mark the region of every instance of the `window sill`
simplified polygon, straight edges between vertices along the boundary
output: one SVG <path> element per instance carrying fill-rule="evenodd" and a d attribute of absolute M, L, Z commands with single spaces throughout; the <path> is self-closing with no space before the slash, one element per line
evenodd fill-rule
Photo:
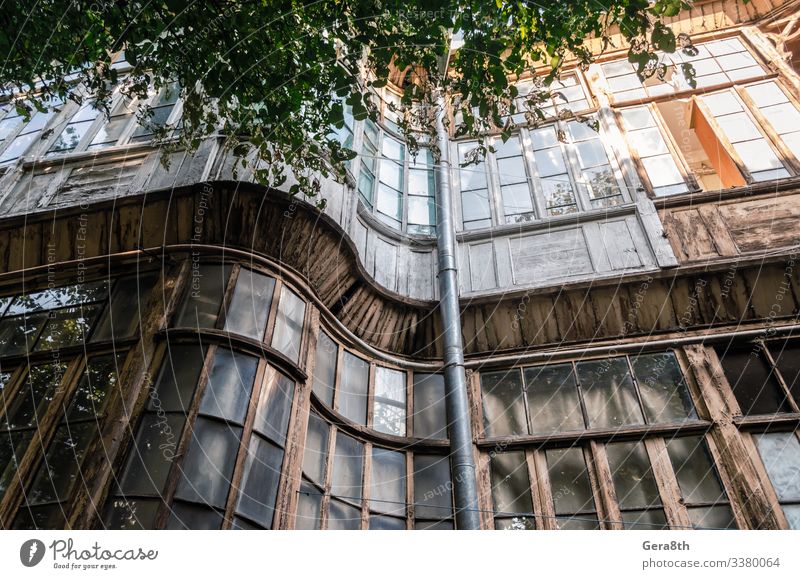
<path fill-rule="evenodd" d="M 707 202 L 717 202 L 758 195 L 766 193 L 778 193 L 800 188 L 800 175 L 770 181 L 766 181 L 727 189 L 681 193 L 676 195 L 663 197 L 650 197 L 657 209 L 663 209 Z"/>
<path fill-rule="evenodd" d="M 111 161 L 120 158 L 128 159 L 132 156 L 144 155 L 158 149 L 158 147 L 153 147 L 152 142 L 145 142 L 111 147 L 88 151 L 73 152 L 47 157 L 43 156 L 35 157 L 26 157 L 22 160 L 21 167 L 25 170 L 34 168 L 40 169 L 62 165 L 88 161 L 107 160 Z"/>
<path fill-rule="evenodd" d="M 607 429 L 589 429 L 570 432 L 512 436 L 502 436 L 486 437 L 477 441 L 479 449 L 490 449 L 497 448 L 499 444 L 504 448 L 517 448 L 534 446 L 538 448 L 558 447 L 586 441 L 600 441 L 607 442 L 614 441 L 639 440 L 646 437 L 698 433 L 704 433 L 711 429 L 712 422 L 704 420 L 688 420 L 681 422 L 667 423 L 655 425 L 636 425 Z"/>
<path fill-rule="evenodd" d="M 542 230 L 548 230 L 560 227 L 574 225 L 584 222 L 595 221 L 601 218 L 624 216 L 634 214 L 637 205 L 633 202 L 629 202 L 622 205 L 615 206 L 610 208 L 594 209 L 561 216 L 551 216 L 520 224 L 507 224 L 476 230 L 457 232 L 457 241 L 470 241 L 517 233 L 524 233 Z"/>
<path fill-rule="evenodd" d="M 777 413 L 775 414 L 768 414 L 745 416 L 740 415 L 733 418 L 733 423 L 739 428 L 744 431 L 757 433 L 775 431 L 783 431 L 800 427 L 800 413 Z"/>

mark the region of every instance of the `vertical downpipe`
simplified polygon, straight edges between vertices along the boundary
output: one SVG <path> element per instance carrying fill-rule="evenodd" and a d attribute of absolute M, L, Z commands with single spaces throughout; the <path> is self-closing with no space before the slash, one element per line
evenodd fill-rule
<path fill-rule="evenodd" d="M 437 230 L 438 276 L 440 296 L 440 312 L 443 326 L 444 370 L 446 404 L 451 452 L 450 457 L 456 512 L 456 527 L 461 530 L 480 530 L 475 464 L 472 449 L 472 436 L 465 371 L 457 279 L 457 262 L 455 250 L 455 235 L 449 154 L 449 139 L 444 125 L 445 99 L 441 94 L 437 96 L 436 130 L 440 159 L 435 170 L 437 205 Z"/>

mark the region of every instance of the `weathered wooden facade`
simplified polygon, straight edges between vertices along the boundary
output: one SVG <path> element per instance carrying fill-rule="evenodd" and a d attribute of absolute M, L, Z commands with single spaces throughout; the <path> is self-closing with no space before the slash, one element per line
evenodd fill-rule
<path fill-rule="evenodd" d="M 325 183 L 326 210 L 252 183 L 217 140 L 204 143 L 194 155 L 174 154 L 165 168 L 125 102 L 108 119 L 66 106 L 31 129 L 7 111 L 0 122 L 11 128 L 0 148 L 0 394 L 0 526 L 7 528 L 204 528 L 453 529 L 437 279 L 432 161 L 409 159 L 388 108 L 379 124 L 348 122 L 341 138 L 358 151 L 348 184 Z M 600 121 L 599 133 L 557 119 L 536 129 L 522 127 L 480 165 L 455 169 L 461 311 L 482 522 L 485 528 L 735 528 L 800 528 L 800 82 L 793 66 L 797 2 L 755 1 L 698 3 L 671 23 L 695 39 L 698 87 L 633 79 L 620 48 L 585 71 L 569 70 L 561 82 L 571 107 Z M 154 94 L 170 121 L 180 118 L 180 103 Z M 452 157 L 463 156 L 471 143 L 452 140 Z"/>

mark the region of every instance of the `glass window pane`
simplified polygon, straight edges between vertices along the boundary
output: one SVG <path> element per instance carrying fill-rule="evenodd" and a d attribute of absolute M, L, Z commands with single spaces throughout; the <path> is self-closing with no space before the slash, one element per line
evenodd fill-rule
<path fill-rule="evenodd" d="M 642 424 L 644 421 L 625 357 L 621 357 L 595 361 L 577 363 L 578 377 L 583 395 L 590 427 L 605 427 L 610 428 L 634 424 Z"/>
<path fill-rule="evenodd" d="M 57 349 L 87 342 L 93 324 L 99 312 L 99 306 L 83 306 L 81 307 L 63 309 L 51 312 L 36 344 L 35 351 Z"/>
<path fill-rule="evenodd" d="M 598 530 L 600 527 L 596 516 L 589 514 L 583 514 L 573 517 L 559 517 L 557 521 L 558 528 L 561 530 Z"/>
<path fill-rule="evenodd" d="M 320 528 L 320 523 L 321 503 L 322 497 L 318 490 L 303 480 L 301 485 L 295 522 L 295 529 L 300 530 L 316 530 Z"/>
<path fill-rule="evenodd" d="M 491 214 L 489 204 L 488 189 L 478 189 L 480 190 L 464 191 L 462 194 L 462 212 L 464 221 L 474 221 L 484 219 L 491 219 Z"/>
<path fill-rule="evenodd" d="M 414 373 L 414 380 L 413 403 L 414 413 L 413 420 L 414 436 L 420 438 L 447 439 L 447 421 L 446 416 L 444 378 L 441 374 L 426 374 Z"/>
<path fill-rule="evenodd" d="M 173 504 L 171 514 L 166 527 L 169 530 L 216 530 L 221 528 L 223 518 L 222 514 L 210 508 L 204 506 L 188 504 L 177 502 Z"/>
<path fill-rule="evenodd" d="M 487 436 L 520 435 L 528 433 L 524 404 L 521 375 L 519 370 L 514 369 L 509 371 L 487 372 L 481 374 L 481 383 L 483 398 L 484 422 Z"/>
<path fill-rule="evenodd" d="M 504 215 L 516 215 L 525 213 L 529 213 L 533 211 L 533 207 L 529 185 L 527 182 L 517 185 L 504 186 L 501 191 L 503 203 Z"/>
<path fill-rule="evenodd" d="M 195 344 L 187 345 L 174 345 L 168 342 L 164 360 L 157 385 L 150 395 L 149 409 L 163 412 L 176 411 L 188 412 L 203 365 L 206 352 L 204 347 Z"/>
<path fill-rule="evenodd" d="M 785 167 L 764 138 L 751 141 L 734 143 L 733 146 L 736 151 L 747 167 L 751 172 L 766 171 L 782 171 Z M 773 178 L 777 178 L 784 173 L 778 174 L 776 172 Z M 763 179 L 770 178 L 768 176 Z"/>
<path fill-rule="evenodd" d="M 422 197 L 410 196 L 408 199 L 408 224 L 431 225 L 436 225 L 435 199 L 432 197 Z"/>
<path fill-rule="evenodd" d="M 66 523 L 63 509 L 58 505 L 46 505 L 35 507 L 21 507 L 12 525 L 12 529 L 21 529 L 60 530 L 65 528 Z"/>
<path fill-rule="evenodd" d="M 154 528 L 157 512 L 162 502 L 151 499 L 135 499 L 113 498 L 107 505 L 103 518 L 103 528 L 110 530 L 150 530 Z"/>
<path fill-rule="evenodd" d="M 395 370 L 380 366 L 376 367 L 375 380 L 373 428 L 380 432 L 401 436 L 405 436 L 406 430 L 406 372 Z"/>
<path fill-rule="evenodd" d="M 644 509 L 655 506 L 660 506 L 661 502 L 659 493 L 645 446 L 644 442 L 624 442 L 609 444 L 605 447 L 616 493 L 617 500 L 621 509 Z"/>
<path fill-rule="evenodd" d="M 556 514 L 572 514 L 583 511 L 595 511 L 594 500 L 582 448 L 575 447 L 563 449 L 549 449 L 546 453 L 552 495 Z"/>
<path fill-rule="evenodd" d="M 35 478 L 32 484 L 27 490 L 25 497 L 29 505 L 68 500 L 76 483 L 80 484 L 85 482 L 81 468 L 86 451 L 97 433 L 97 425 L 93 422 L 62 426 L 58 428 Z"/>
<path fill-rule="evenodd" d="M 242 267 L 239 273 L 231 302 L 226 313 L 225 330 L 258 340 L 262 342 L 270 309 L 275 282 L 272 278 Z"/>
<path fill-rule="evenodd" d="M 538 174 L 541 177 L 545 177 L 560 174 L 566 174 L 567 170 L 563 154 L 559 146 L 549 148 L 536 151 L 534 155 Z"/>
<path fill-rule="evenodd" d="M 774 81 L 767 82 L 749 86 L 745 89 L 758 107 L 769 107 L 769 106 L 788 102 L 786 95 Z"/>
<path fill-rule="evenodd" d="M 242 515 L 268 529 L 272 527 L 275 505 L 284 453 L 282 449 L 255 434 L 251 439 L 236 509 L 237 513 Z"/>
<path fill-rule="evenodd" d="M 582 430 L 585 426 L 577 390 L 577 386 L 571 364 L 561 364 L 531 367 L 524 370 L 524 376 L 532 433 L 560 432 L 576 430 Z"/>
<path fill-rule="evenodd" d="M 725 115 L 716 119 L 721 128 L 732 143 L 738 143 L 738 142 L 761 138 L 761 134 L 753 122 L 747 114 L 742 112 Z"/>
<path fill-rule="evenodd" d="M 408 192 L 410 195 L 429 196 L 434 196 L 434 175 L 433 171 L 423 170 L 410 170 L 409 175 L 409 185 Z"/>
<path fill-rule="evenodd" d="M 499 179 L 501 186 L 523 182 L 527 182 L 527 175 L 525 169 L 523 158 L 519 156 L 497 159 L 498 173 Z"/>
<path fill-rule="evenodd" d="M 30 430 L 29 431 L 13 432 L 0 432 L 0 497 L 1 499 L 13 479 L 19 463 L 27 449 L 34 432 Z"/>
<path fill-rule="evenodd" d="M 214 416 L 243 424 L 251 395 L 258 362 L 257 358 L 233 352 L 229 350 L 220 348 L 216 351 L 211 372 L 203 393 L 199 413 Z"/>
<path fill-rule="evenodd" d="M 451 492 L 452 486 L 448 457 L 415 454 L 413 458 L 414 468 L 414 490 L 415 518 L 440 519 L 446 519 L 452 517 L 452 503 Z"/>
<path fill-rule="evenodd" d="M 726 499 L 726 495 L 719 480 L 712 460 L 705 443 L 701 437 L 697 436 L 676 438 L 667 440 L 667 448 L 685 503 L 712 503 Z"/>
<path fill-rule="evenodd" d="M 378 211 L 398 222 L 402 220 L 402 195 L 401 191 L 396 190 L 383 184 L 379 184 L 378 190 L 377 207 Z"/>
<path fill-rule="evenodd" d="M 283 285 L 281 294 L 272 342 L 272 347 L 286 355 L 290 360 L 297 362 L 299 357 L 303 326 L 305 315 L 305 303 L 293 292 Z"/>
<path fill-rule="evenodd" d="M 697 418 L 696 414 L 681 371 L 674 354 L 670 352 L 632 357 L 631 362 L 638 384 L 647 419 L 650 423 L 673 422 Z"/>
<path fill-rule="evenodd" d="M 224 508 L 228 493 L 242 429 L 199 417 L 195 423 L 186 457 L 181 466 L 181 475 L 175 495 L 178 498 Z"/>
<path fill-rule="evenodd" d="M 342 415 L 350 420 L 359 424 L 366 424 L 367 410 L 367 394 L 369 374 L 369 363 L 345 351 L 343 359 L 343 368 L 338 401 L 338 410 Z"/>
<path fill-rule="evenodd" d="M 736 529 L 737 527 L 733 514 L 729 506 L 724 506 L 698 507 L 689 508 L 688 512 L 692 525 L 696 529 Z"/>
<path fill-rule="evenodd" d="M 362 443 L 337 431 L 333 468 L 333 478 L 331 488 L 331 494 L 356 503 L 361 500 L 362 492 L 362 477 L 364 454 L 364 447 Z"/>
<path fill-rule="evenodd" d="M 671 155 L 660 156 L 645 158 L 641 160 L 651 184 L 655 187 L 660 187 L 677 183 L 683 183 L 684 179 Z"/>
<path fill-rule="evenodd" d="M 531 518 L 524 515 L 533 511 L 530 489 L 530 482 L 526 460 L 524 451 L 516 452 L 501 452 L 491 455 L 492 494 L 495 514 L 504 516 L 513 515 L 519 515 L 523 519 Z"/>
<path fill-rule="evenodd" d="M 321 486 L 324 486 L 325 480 L 328 451 L 328 444 L 330 427 L 324 420 L 315 413 L 310 413 L 306 441 L 304 448 L 303 465 L 303 471 L 304 475 Z"/>
<path fill-rule="evenodd" d="M 3 394 L 2 400 L 5 412 L 5 425 L 8 429 L 32 427 L 38 424 L 44 416 L 45 411 L 52 400 L 55 392 L 60 383 L 66 368 L 64 364 L 44 364 L 30 367 L 26 380 L 26 384 L 19 388 L 13 399 L 9 401 Z"/>
<path fill-rule="evenodd" d="M 187 292 L 183 305 L 175 323 L 176 327 L 205 328 L 215 328 L 223 296 L 231 271 L 231 265 L 210 265 L 202 264 L 192 268 Z"/>
<path fill-rule="evenodd" d="M 370 509 L 377 512 L 404 517 L 406 508 L 406 453 L 373 447 L 372 452 L 372 467 L 370 489 Z"/>
<path fill-rule="evenodd" d="M 391 188 L 399 191 L 403 191 L 403 166 L 392 161 L 388 160 L 381 160 L 380 165 L 380 182 L 387 185 Z"/>
<path fill-rule="evenodd" d="M 122 494 L 161 496 L 171 467 L 177 451 L 178 445 L 185 420 L 183 416 L 170 414 L 163 416 L 148 413 L 144 417 L 139 428 L 135 443 L 130 452 L 128 463 L 120 484 Z"/>
<path fill-rule="evenodd" d="M 790 529 L 796 530 L 800 530 L 800 504 L 794 504 L 792 505 L 785 505 L 783 508 Z"/>
<path fill-rule="evenodd" d="M 780 343 L 770 343 L 769 348 L 777 367 L 784 381 L 797 402 L 800 403 L 800 341 L 788 341 Z"/>
<path fill-rule="evenodd" d="M 361 527 L 361 510 L 341 501 L 332 498 L 329 505 L 328 520 L 327 528 L 331 530 L 359 530 Z"/>
<path fill-rule="evenodd" d="M 313 382 L 312 389 L 315 395 L 324 403 L 329 406 L 333 406 L 333 398 L 335 382 L 338 350 L 338 346 L 325 332 L 319 331 L 316 349 L 316 359 L 313 374 Z"/>
<path fill-rule="evenodd" d="M 369 530 L 406 530 L 406 523 L 405 519 L 376 515 L 371 515 L 369 522 Z"/>
<path fill-rule="evenodd" d="M 453 530 L 454 528 L 452 521 L 443 520 L 439 521 L 422 521 L 417 519 L 414 526 L 415 530 Z"/>
<path fill-rule="evenodd" d="M 623 525 L 625 529 L 646 531 L 649 530 L 665 530 L 669 528 L 663 509 L 653 509 L 649 510 L 641 510 L 625 511 L 621 513 L 622 517 Z"/>
<path fill-rule="evenodd" d="M 743 415 L 766 414 L 789 411 L 788 403 L 773 374 L 760 354 L 750 349 L 744 350 L 736 350 L 719 347 L 717 351 L 721 366 L 739 404 Z"/>
<path fill-rule="evenodd" d="M 742 110 L 741 104 L 730 91 L 701 96 L 703 101 L 708 107 L 715 117 L 737 112 Z"/>
<path fill-rule="evenodd" d="M 106 306 L 104 314 L 92 335 L 92 341 L 119 340 L 136 335 L 138 331 L 142 320 L 148 310 L 147 306 L 151 291 L 158 279 L 158 273 L 149 273 L 120 279 L 115 285 L 110 307 Z"/>
<path fill-rule="evenodd" d="M 604 165 L 608 163 L 608 159 L 603 146 L 599 139 L 592 139 L 575 144 L 581 168 L 588 168 L 600 165 Z"/>
<path fill-rule="evenodd" d="M 265 388 L 259 399 L 253 426 L 255 431 L 265 436 L 280 446 L 285 446 L 286 439 L 294 392 L 294 381 L 278 371 L 270 369 Z"/>
<path fill-rule="evenodd" d="M 800 501 L 800 443 L 794 433 L 788 432 L 776 432 L 756 436 L 759 451 L 767 472 L 780 501 Z"/>

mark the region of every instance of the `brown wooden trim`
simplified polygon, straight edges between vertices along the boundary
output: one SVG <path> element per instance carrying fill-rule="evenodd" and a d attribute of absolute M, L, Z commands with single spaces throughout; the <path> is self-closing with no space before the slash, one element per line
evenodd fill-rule
<path fill-rule="evenodd" d="M 664 439 L 659 437 L 645 439 L 644 443 L 650 462 L 653 474 L 658 488 L 667 522 L 671 528 L 683 530 L 691 528 L 691 522 L 684 504 L 678 482 L 669 457 Z"/>
<path fill-rule="evenodd" d="M 364 456 L 362 474 L 362 484 L 361 517 L 361 530 L 369 530 L 370 506 L 369 500 L 371 492 L 372 462 L 372 444 L 368 442 L 364 444 Z"/>
<path fill-rule="evenodd" d="M 563 448 L 587 441 L 608 442 L 633 441 L 652 436 L 667 436 L 694 433 L 705 433 L 712 427 L 712 422 L 701 420 L 688 420 L 683 422 L 652 425 L 639 425 L 610 429 L 589 429 L 578 431 L 508 437 L 488 437 L 477 442 L 478 447 L 482 449 L 489 449 L 495 446 L 501 446 L 508 449 L 514 449 L 523 447 L 540 448 Z"/>
<path fill-rule="evenodd" d="M 315 372 L 316 348 L 319 330 L 319 311 L 312 307 L 308 316 L 309 323 L 305 354 L 305 367 L 311 377 L 302 382 L 296 382 L 291 414 L 287 431 L 287 443 L 285 448 L 284 465 L 282 471 L 276 503 L 277 529 L 295 529 L 296 515 L 299 499 L 299 492 L 302 479 L 302 469 L 306 444 L 310 410 L 310 399 L 312 384 L 312 378 Z"/>
<path fill-rule="evenodd" d="M 558 530 L 558 525 L 556 517 L 547 461 L 544 450 L 539 449 L 535 450 L 532 449 L 527 451 L 528 456 L 533 458 L 533 463 L 535 467 L 536 487 L 538 487 L 539 511 L 542 516 L 538 520 L 537 528 L 544 530 Z M 531 464 L 530 458 L 528 464 Z"/>
<path fill-rule="evenodd" d="M 604 446 L 600 444 L 595 440 L 591 440 L 588 447 L 584 449 L 584 457 L 594 495 L 598 517 L 601 522 L 601 528 L 612 530 L 623 530 L 622 517 L 616 496 L 615 487 Z"/>
<path fill-rule="evenodd" d="M 320 529 L 328 529 L 328 516 L 330 505 L 334 463 L 334 456 L 336 445 L 336 441 L 338 429 L 329 427 L 329 434 L 326 473 L 324 485 L 324 493 L 320 500 L 321 505 L 320 510 Z"/>

